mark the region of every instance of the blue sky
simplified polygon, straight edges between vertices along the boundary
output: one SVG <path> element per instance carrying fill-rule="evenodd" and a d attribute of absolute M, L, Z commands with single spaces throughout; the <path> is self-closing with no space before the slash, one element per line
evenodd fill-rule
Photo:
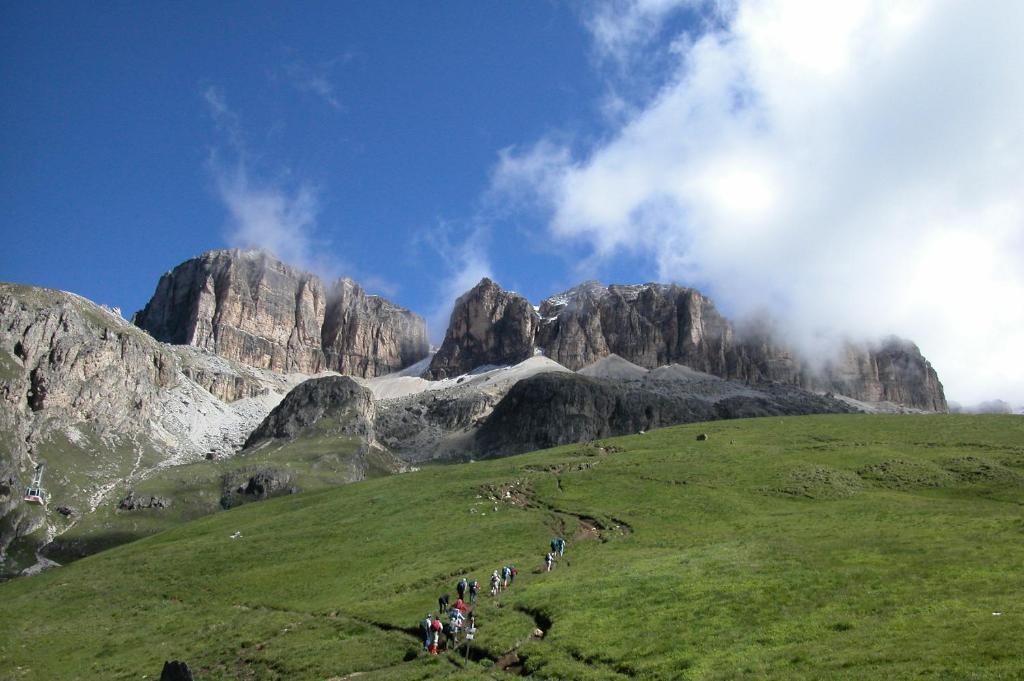
<path fill-rule="evenodd" d="M 0 16 L 0 279 L 63 288 L 132 313 L 146 302 L 162 272 L 208 249 L 247 245 L 273 246 L 284 259 L 329 275 L 344 274 L 426 316 L 437 338 L 452 300 L 486 274 L 535 301 L 587 278 L 613 282 L 671 281 L 698 287 L 732 317 L 769 312 L 789 342 L 812 356 L 826 357 L 842 338 L 873 339 L 891 333 L 913 339 L 936 367 L 950 398 L 968 403 L 998 397 L 1024 405 L 1024 192 L 1023 3 L 1013 0 L 967 3 L 957 0 L 665 0 L 392 2 L 358 3 L 4 3 Z"/>
<path fill-rule="evenodd" d="M 247 187 L 276 192 L 288 201 L 307 190 L 316 205 L 303 228 L 318 262 L 326 271 L 352 275 L 407 306 L 425 312 L 437 306 L 449 272 L 444 253 L 479 231 L 477 243 L 496 278 L 536 299 L 574 281 L 565 251 L 544 240 L 535 216 L 488 207 L 487 190 L 501 149 L 527 143 L 560 128 L 578 140 L 602 134 L 602 75 L 594 68 L 590 39 L 576 6 L 557 2 L 329 3 L 6 3 L 0 30 L 2 109 L 0 113 L 0 225 L 5 235 L 0 278 L 66 289 L 131 312 L 145 303 L 162 271 L 205 250 L 233 245 L 231 216 L 218 189 L 218 175 L 230 175 L 244 162 Z M 630 264 L 593 271 L 631 280 L 644 275 Z M 232 118 L 222 126 L 208 99 L 212 93 Z"/>

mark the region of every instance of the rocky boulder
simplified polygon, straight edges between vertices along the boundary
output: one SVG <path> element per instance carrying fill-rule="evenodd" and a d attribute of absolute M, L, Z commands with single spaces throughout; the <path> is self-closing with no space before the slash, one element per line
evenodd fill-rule
<path fill-rule="evenodd" d="M 172 500 L 168 498 L 155 496 L 145 497 L 136 497 L 134 492 L 130 492 L 118 505 L 118 510 L 128 511 L 132 511 L 144 509 L 162 509 L 169 508 L 172 504 Z"/>
<path fill-rule="evenodd" d="M 842 402 L 792 386 L 771 383 L 754 386 L 710 377 L 706 380 L 694 380 L 688 376 L 674 377 L 663 373 L 640 382 L 593 378 L 571 373 L 545 373 L 520 381 L 498 404 L 476 435 L 476 450 L 483 456 L 507 455 L 538 449 L 649 430 L 677 424 L 721 419 L 823 413 L 845 413 L 853 410 Z"/>
<path fill-rule="evenodd" d="M 293 389 L 250 435 L 245 444 L 245 448 L 250 448 L 264 441 L 274 439 L 292 439 L 311 428 L 324 435 L 353 435 L 365 437 L 368 441 L 373 440 L 373 420 L 375 412 L 372 392 L 351 378 L 343 376 L 330 376 L 306 381 Z"/>
<path fill-rule="evenodd" d="M 425 376 L 433 380 L 457 376 L 484 365 L 495 364 L 516 364 L 534 355 L 534 340 L 540 319 L 533 307 L 523 296 L 504 290 L 489 278 L 484 278 L 473 288 L 456 301 L 442 346 L 435 355 Z"/>

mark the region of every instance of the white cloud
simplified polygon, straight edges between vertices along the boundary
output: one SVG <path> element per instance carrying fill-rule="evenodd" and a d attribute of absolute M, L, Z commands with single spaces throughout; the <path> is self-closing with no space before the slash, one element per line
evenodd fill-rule
<path fill-rule="evenodd" d="M 344 111 L 345 107 L 331 78 L 331 72 L 338 63 L 347 62 L 353 57 L 350 53 L 325 62 L 313 64 L 307 63 L 300 60 L 294 60 L 286 64 L 283 68 L 283 72 L 286 78 L 294 88 L 301 92 L 314 95 L 338 111 Z"/>
<path fill-rule="evenodd" d="M 225 237 L 229 245 L 234 248 L 267 250 L 288 264 L 313 272 L 330 281 L 346 269 L 342 263 L 328 253 L 316 236 L 319 201 L 317 189 L 308 183 L 288 183 L 255 178 L 250 170 L 249 154 L 244 143 L 239 117 L 227 104 L 226 98 L 220 89 L 210 85 L 202 93 L 217 127 L 226 136 L 229 149 L 226 155 L 215 150 L 211 152 L 208 164 L 217 195 L 224 205 L 228 215 Z"/>
<path fill-rule="evenodd" d="M 432 230 L 421 233 L 422 243 L 437 254 L 433 260 L 444 264 L 442 274 L 436 291 L 435 302 L 427 314 L 428 332 L 432 343 L 440 344 L 446 332 L 455 301 L 485 277 L 493 277 L 493 271 L 487 253 L 488 231 L 482 225 L 475 225 L 466 230 L 458 231 L 450 224 L 442 223 Z"/>
<path fill-rule="evenodd" d="M 715 7 L 726 23 L 714 31 L 705 25 L 661 48 L 675 58 L 665 86 L 603 143 L 581 155 L 544 141 L 526 152 L 503 154 L 494 186 L 521 201 L 525 186 L 550 210 L 549 230 L 558 237 L 589 244 L 596 255 L 610 257 L 625 249 L 653 254 L 664 278 L 712 288 L 723 307 L 738 315 L 768 306 L 804 341 L 823 333 L 874 336 L 892 332 L 914 339 L 936 367 L 951 399 L 971 402 L 998 397 L 1024 403 L 1024 366 L 1017 357 L 1024 344 L 1024 106 L 1024 42 L 1018 38 L 1024 10 L 1020 2 L 965 3 L 951 0 L 844 0 L 749 0 Z M 600 50 L 637 50 L 676 2 L 613 5 L 637 10 L 619 25 L 589 23 Z"/>
<path fill-rule="evenodd" d="M 684 7 L 701 5 L 700 0 L 614 0 L 609 2 L 597 3 L 588 6 L 590 11 L 583 19 L 590 33 L 600 57 L 613 59 L 621 63 L 629 61 L 637 47 L 660 30 L 665 19 L 674 12 Z"/>

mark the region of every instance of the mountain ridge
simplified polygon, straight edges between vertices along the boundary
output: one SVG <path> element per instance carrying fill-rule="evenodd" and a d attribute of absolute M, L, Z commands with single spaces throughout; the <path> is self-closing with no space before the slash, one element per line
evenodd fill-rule
<path fill-rule="evenodd" d="M 836 355 L 820 366 L 779 340 L 766 323 L 737 331 L 736 325 L 718 312 L 711 300 L 695 289 L 674 284 L 604 285 L 592 280 L 545 299 L 536 310 L 516 293 L 507 292 L 487 277 L 456 301 L 446 337 L 429 370 L 431 378 L 463 374 L 476 362 L 513 364 L 536 351 L 575 371 L 613 354 L 647 369 L 676 363 L 727 379 L 755 382 L 774 381 L 822 392 L 838 392 L 861 401 L 891 401 L 910 407 L 942 412 L 948 409 L 938 374 L 913 342 L 891 336 L 872 342 L 843 342 Z"/>

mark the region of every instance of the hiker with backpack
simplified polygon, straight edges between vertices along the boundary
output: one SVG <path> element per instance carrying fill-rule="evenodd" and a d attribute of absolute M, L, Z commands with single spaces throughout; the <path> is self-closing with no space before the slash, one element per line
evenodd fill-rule
<path fill-rule="evenodd" d="M 472 579 L 469 583 L 469 590 L 470 604 L 475 604 L 477 597 L 479 589 L 479 584 L 476 579 Z"/>
<path fill-rule="evenodd" d="M 545 557 L 545 563 L 546 571 L 549 572 L 552 570 L 555 561 L 553 552 L 548 552 Z"/>
<path fill-rule="evenodd" d="M 494 570 L 491 577 L 490 582 L 491 589 L 490 594 L 492 597 L 497 595 L 500 587 L 501 581 L 500 576 L 499 578 L 498 570 Z"/>
<path fill-rule="evenodd" d="M 461 600 L 465 599 L 466 592 L 468 585 L 468 581 L 464 575 L 461 580 L 458 582 L 457 587 L 458 598 Z"/>
<path fill-rule="evenodd" d="M 450 595 L 447 592 L 438 598 L 438 608 L 441 613 L 447 612 L 449 608 Z"/>
<path fill-rule="evenodd" d="M 509 588 L 511 576 L 511 568 L 507 565 L 503 567 L 501 572 L 502 580 L 502 588 L 506 590 Z"/>
<path fill-rule="evenodd" d="M 564 553 L 566 545 L 566 539 L 560 537 L 555 540 L 557 550 L 560 557 L 564 556 Z"/>
<path fill-rule="evenodd" d="M 430 654 L 437 655 L 441 632 L 443 627 L 440 617 L 434 619 L 431 626 L 432 635 L 431 644 L 429 648 Z"/>
<path fill-rule="evenodd" d="M 509 585 L 511 586 L 514 582 L 514 580 L 518 573 L 517 568 L 513 565 L 509 566 L 510 570 Z"/>

